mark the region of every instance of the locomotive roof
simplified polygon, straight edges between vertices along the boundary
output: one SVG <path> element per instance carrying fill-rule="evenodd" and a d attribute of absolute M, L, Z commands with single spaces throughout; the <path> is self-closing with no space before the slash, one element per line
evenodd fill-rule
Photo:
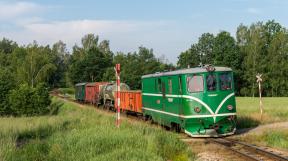
<path fill-rule="evenodd" d="M 144 75 L 140 78 L 142 78 L 156 77 L 163 76 L 176 75 L 180 74 L 184 74 L 199 73 L 207 72 L 206 68 L 202 67 L 198 67 L 194 68 L 190 68 L 177 70 L 173 71 L 165 72 L 159 72 L 152 74 Z M 218 71 L 232 71 L 232 69 L 227 67 L 215 67 L 215 71 L 217 72 Z"/>

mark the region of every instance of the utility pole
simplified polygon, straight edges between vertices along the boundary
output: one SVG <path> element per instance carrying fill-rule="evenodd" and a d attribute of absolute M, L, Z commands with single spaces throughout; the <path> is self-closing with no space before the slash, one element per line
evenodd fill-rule
<path fill-rule="evenodd" d="M 258 85 L 259 85 L 259 96 L 260 100 L 259 104 L 261 116 L 261 120 L 262 122 L 263 110 L 262 95 L 262 91 L 261 87 L 262 77 L 261 79 L 262 76 L 263 75 L 258 73 L 256 76 Z"/>
<path fill-rule="evenodd" d="M 119 129 L 120 125 L 120 64 L 116 64 L 114 70 L 115 68 L 116 78 L 116 93 L 115 97 L 116 95 L 115 102 L 115 108 L 117 109 L 116 116 L 116 125 Z"/>

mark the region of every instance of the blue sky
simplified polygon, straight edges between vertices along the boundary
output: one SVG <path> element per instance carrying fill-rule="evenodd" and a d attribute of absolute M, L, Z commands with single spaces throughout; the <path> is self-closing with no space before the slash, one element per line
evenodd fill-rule
<path fill-rule="evenodd" d="M 288 25 L 288 1 L 284 0 L 205 0 L 198 1 L 188 0 L 177 1 L 173 0 L 141 0 L 86 0 L 79 1 L 67 0 L 33 0 L 19 1 L 11 0 L 9 1 L 0 1 L 0 38 L 6 37 L 15 41 L 21 44 L 27 44 L 35 40 L 41 45 L 52 44 L 59 40 L 65 41 L 69 50 L 75 44 L 80 44 L 81 37 L 88 33 L 93 33 L 100 36 L 101 40 L 106 39 L 110 40 L 111 49 L 115 52 L 119 51 L 130 52 L 137 50 L 138 47 L 142 45 L 149 48 L 153 48 L 157 57 L 163 57 L 167 58 L 169 62 L 176 63 L 178 54 L 183 51 L 189 48 L 191 44 L 196 42 L 199 36 L 203 33 L 208 32 L 216 34 L 221 30 L 229 31 L 234 37 L 238 24 L 249 25 L 254 22 L 274 19 L 285 27 Z"/>

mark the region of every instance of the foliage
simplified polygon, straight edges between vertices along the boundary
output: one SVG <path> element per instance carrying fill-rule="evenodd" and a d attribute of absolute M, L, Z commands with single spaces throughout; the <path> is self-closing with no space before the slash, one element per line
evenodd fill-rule
<path fill-rule="evenodd" d="M 157 59 L 154 54 L 152 49 L 150 49 L 140 46 L 138 52 L 137 52 L 125 54 L 120 52 L 115 55 L 114 57 L 113 64 L 121 63 L 121 80 L 129 85 L 131 89 L 141 89 L 141 76 L 146 75 L 144 74 L 149 74 L 166 70 L 172 69 L 173 65 L 166 64 Z M 112 67 L 110 68 L 108 68 L 108 69 L 104 75 L 103 80 L 106 81 L 111 80 L 115 80 L 115 73 Z"/>
<path fill-rule="evenodd" d="M 263 96 L 288 96 L 288 85 L 285 80 L 288 76 L 288 67 L 287 63 L 288 57 L 288 30 L 273 20 L 265 23 L 261 22 L 254 23 L 249 26 L 240 25 L 237 29 L 235 40 L 227 31 L 222 31 L 215 36 L 209 33 L 202 34 L 197 43 L 191 45 L 189 49 L 181 53 L 177 63 L 180 68 L 185 68 L 188 66 L 196 66 L 201 63 L 206 64 L 213 64 L 219 66 L 224 66 L 231 67 L 235 74 L 236 94 L 244 96 L 255 96 L 258 92 L 258 86 L 256 83 L 256 73 L 263 73 Z"/>
<path fill-rule="evenodd" d="M 8 98 L 8 93 L 15 87 L 15 83 L 16 83 L 13 76 L 12 75 L 7 69 L 1 69 L 0 67 L 0 116 L 3 115 L 5 115 L 9 113 L 12 113 L 12 111 L 9 105 Z"/>
<path fill-rule="evenodd" d="M 51 101 L 47 88 L 42 84 L 38 84 L 35 88 L 31 87 L 26 84 L 21 84 L 18 88 L 11 90 L 9 96 L 8 94 L 8 99 L 10 107 L 12 111 L 12 114 L 18 116 L 28 116 L 41 115 L 49 113 L 49 106 L 51 102 Z"/>
<path fill-rule="evenodd" d="M 104 40 L 98 44 L 98 36 L 94 36 L 93 34 L 87 34 L 89 35 L 85 35 L 82 39 L 82 45 L 83 47 L 74 46 L 71 58 L 69 70 L 69 75 L 73 84 L 81 82 L 88 82 L 101 81 L 106 70 L 107 69 L 112 66 L 113 57 L 113 53 L 110 51 L 109 42 L 110 41 Z"/>

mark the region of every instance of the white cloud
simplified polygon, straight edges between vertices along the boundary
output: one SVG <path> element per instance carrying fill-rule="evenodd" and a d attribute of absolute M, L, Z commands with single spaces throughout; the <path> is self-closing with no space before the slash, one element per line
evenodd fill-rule
<path fill-rule="evenodd" d="M 59 40 L 63 40 L 70 47 L 76 43 L 80 43 L 81 38 L 86 34 L 91 33 L 97 34 L 102 38 L 109 39 L 117 37 L 118 40 L 123 38 L 123 41 L 129 37 L 130 38 L 142 39 L 147 36 L 147 32 L 159 29 L 163 28 L 172 22 L 146 21 L 124 21 L 102 20 L 82 20 L 60 21 L 46 22 L 40 18 L 35 17 L 21 20 L 22 21 L 17 22 L 18 29 L 9 31 L 0 31 L 0 35 L 6 37 L 11 38 L 16 41 L 22 44 L 26 44 L 31 42 L 35 40 L 42 44 L 52 44 Z M 136 38 L 136 35 L 142 35 Z"/>
<path fill-rule="evenodd" d="M 1 19 L 8 20 L 14 18 L 15 18 L 28 14 L 34 13 L 43 9 L 43 7 L 37 4 L 29 2 L 13 2 L 15 3 L 0 2 L 0 21 Z"/>
<path fill-rule="evenodd" d="M 108 37 L 116 35 L 128 35 L 137 33 L 139 31 L 159 26 L 166 24 L 162 22 L 153 22 L 131 21 L 119 21 L 97 20 L 83 20 L 61 21 L 47 22 L 43 22 L 35 17 L 35 23 L 32 18 L 32 20 L 23 21 L 25 22 L 18 24 L 21 25 L 22 30 L 15 31 L 10 33 L 9 37 L 17 38 L 21 42 L 26 43 L 35 40 L 39 41 L 40 43 L 51 44 L 59 40 L 63 40 L 70 46 L 74 44 L 79 42 L 84 35 L 88 33 L 93 33 L 101 36 Z M 41 22 L 37 22 L 38 19 Z M 1 34 L 8 35 L 3 33 Z"/>

